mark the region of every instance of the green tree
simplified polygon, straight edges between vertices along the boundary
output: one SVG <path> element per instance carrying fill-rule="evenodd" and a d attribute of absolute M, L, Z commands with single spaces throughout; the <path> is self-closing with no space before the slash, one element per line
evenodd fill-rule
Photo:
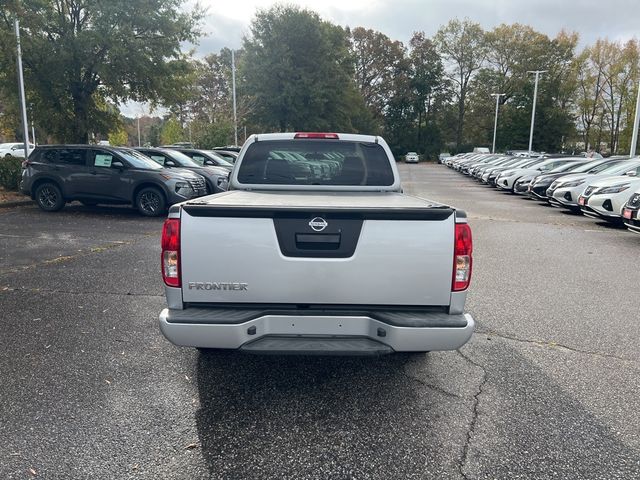
<path fill-rule="evenodd" d="M 119 125 L 119 126 L 108 134 L 108 140 L 111 145 L 118 146 L 124 146 L 128 144 L 129 138 L 128 134 L 123 125 Z"/>
<path fill-rule="evenodd" d="M 228 145 L 233 143 L 234 128 L 232 122 L 228 120 L 220 120 L 214 123 L 206 121 L 202 122 L 197 121 L 192 125 L 193 131 L 193 139 L 197 146 L 200 148 L 208 149 L 216 147 Z"/>
<path fill-rule="evenodd" d="M 570 135 L 573 131 L 572 102 L 576 88 L 574 52 L 578 37 L 572 34 L 561 33 L 553 39 L 525 25 L 516 24 L 508 25 L 503 24 L 486 33 L 486 62 L 470 83 L 469 105 L 464 134 L 466 139 L 476 145 L 491 145 L 495 107 L 494 93 L 506 94 L 500 99 L 500 112 L 497 136 L 497 148 L 527 148 L 528 144 L 533 93 L 533 77 L 526 72 L 533 70 L 546 70 L 540 79 L 536 110 L 536 123 L 534 133 L 534 148 L 554 152 L 562 147 L 562 138 Z"/>
<path fill-rule="evenodd" d="M 471 80 L 484 63 L 487 52 L 485 33 L 480 25 L 467 19 L 461 21 L 455 18 L 437 31 L 434 40 L 438 49 L 444 60 L 447 74 L 453 86 L 453 92 L 457 105 L 456 142 L 457 148 L 462 144 L 464 123 Z"/>
<path fill-rule="evenodd" d="M 182 126 L 178 120 L 172 116 L 166 120 L 161 129 L 160 134 L 160 144 L 171 144 L 185 140 L 184 139 L 184 134 Z"/>
<path fill-rule="evenodd" d="M 358 27 L 351 30 L 351 53 L 354 59 L 355 81 L 365 104 L 377 119 L 382 119 L 393 91 L 396 77 L 406 67 L 406 50 L 401 42 L 392 40 L 382 33 L 374 30 Z"/>
<path fill-rule="evenodd" d="M 422 32 L 415 32 L 410 41 L 410 52 L 409 56 L 410 68 L 410 85 L 414 110 L 417 114 L 416 129 L 416 142 L 418 150 L 422 153 L 434 153 L 440 149 L 439 143 L 434 141 L 440 136 L 432 117 L 442 99 L 445 83 L 443 77 L 444 70 L 442 62 L 433 42 Z M 426 128 L 426 138 L 423 133 Z"/>
<path fill-rule="evenodd" d="M 140 100 L 170 103 L 182 94 L 189 63 L 180 50 L 181 42 L 194 41 L 198 35 L 197 26 L 201 14 L 197 11 L 185 13 L 182 8 L 183 0 L 67 0 L 63 1 L 43 0 L 8 0 L 0 13 L 0 64 L 13 73 L 5 77 L 13 82 L 15 78 L 14 41 L 10 41 L 12 34 L 14 15 L 21 19 L 24 67 L 29 100 L 34 102 L 37 117 L 46 130 L 60 141 L 87 143 L 91 133 L 108 133 L 118 121 L 118 113 L 103 107 L 109 101 L 116 104 L 128 100 Z"/>
<path fill-rule="evenodd" d="M 277 6 L 267 10 L 259 11 L 253 19 L 250 29 L 251 35 L 244 40 L 245 58 L 242 65 L 245 88 L 254 97 L 256 118 L 264 127 L 280 130 L 335 130 L 352 131 L 356 129 L 353 123 L 362 122 L 363 101 L 356 89 L 353 78 L 353 65 L 349 50 L 348 33 L 342 28 L 322 20 L 316 13 L 291 6 Z"/>

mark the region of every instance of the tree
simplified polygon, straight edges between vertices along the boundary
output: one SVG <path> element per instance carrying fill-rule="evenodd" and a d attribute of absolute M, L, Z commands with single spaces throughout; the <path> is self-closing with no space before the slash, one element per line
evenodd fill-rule
<path fill-rule="evenodd" d="M 127 132 L 121 124 L 117 128 L 108 134 L 108 140 L 110 145 L 119 146 L 124 146 L 128 144 L 129 138 Z"/>
<path fill-rule="evenodd" d="M 415 32 L 410 41 L 410 52 L 409 56 L 410 68 L 410 84 L 414 109 L 418 116 L 416 124 L 416 143 L 421 152 L 425 153 L 427 149 L 423 142 L 422 134 L 423 130 L 423 119 L 425 127 L 430 127 L 430 115 L 440 93 L 444 91 L 443 66 L 434 44 L 423 32 Z M 433 125 L 430 132 L 433 133 Z"/>
<path fill-rule="evenodd" d="M 354 60 L 354 70 L 356 84 L 365 104 L 376 118 L 381 119 L 383 116 L 394 87 L 394 80 L 404 67 L 403 63 L 406 58 L 406 50 L 400 41 L 392 41 L 389 37 L 378 31 L 356 27 L 351 32 L 351 45 L 350 49 Z"/>
<path fill-rule="evenodd" d="M 182 126 L 175 117 L 172 116 L 166 120 L 160 132 L 160 144 L 172 144 L 178 142 L 183 141 L 184 132 Z"/>
<path fill-rule="evenodd" d="M 572 130 L 571 101 L 576 88 L 574 61 L 574 51 L 578 36 L 562 32 L 552 39 L 528 26 L 517 24 L 500 25 L 485 34 L 486 46 L 486 62 L 470 82 L 469 105 L 465 130 L 465 137 L 477 145 L 490 145 L 493 135 L 495 104 L 494 92 L 506 94 L 500 99 L 500 111 L 497 148 L 527 148 L 528 144 L 533 93 L 533 79 L 528 70 L 546 70 L 539 83 L 534 134 L 535 147 L 547 151 L 562 148 L 562 136 L 568 136 Z M 558 130 L 544 134 L 550 126 Z"/>
<path fill-rule="evenodd" d="M 198 34 L 197 25 L 201 15 L 198 11 L 184 13 L 181 7 L 184 0 L 67 0 L 63 1 L 43 0 L 8 0 L 0 15 L 0 64 L 13 73 L 6 78 L 15 79 L 14 42 L 6 42 L 12 34 L 14 16 L 21 18 L 23 58 L 28 99 L 34 103 L 37 117 L 46 130 L 60 141 L 85 143 L 92 133 L 107 133 L 118 123 L 118 113 L 102 106 L 110 102 L 117 104 L 127 100 L 142 100 L 154 103 L 165 101 L 169 103 L 184 90 L 184 78 L 190 64 L 180 50 L 181 42 L 196 40 Z"/>
<path fill-rule="evenodd" d="M 227 145 L 233 143 L 234 127 L 231 121 L 224 119 L 220 119 L 214 123 L 197 121 L 192 125 L 193 131 L 193 138 L 198 147 L 206 149 Z"/>
<path fill-rule="evenodd" d="M 251 35 L 244 40 L 245 58 L 241 66 L 246 90 L 254 98 L 256 119 L 265 127 L 280 130 L 331 130 L 354 131 L 358 122 L 365 124 L 363 102 L 354 84 L 352 59 L 349 53 L 348 34 L 344 29 L 321 19 L 316 13 L 291 6 L 276 6 L 268 10 L 259 11 L 253 19 L 250 29 Z"/>
<path fill-rule="evenodd" d="M 466 19 L 462 21 L 454 19 L 445 26 L 440 28 L 436 34 L 434 40 L 438 49 L 444 60 L 447 74 L 454 87 L 453 93 L 456 99 L 457 103 L 456 147 L 461 146 L 464 124 L 464 119 L 466 111 L 470 82 L 475 74 L 482 66 L 485 60 L 487 51 L 484 31 L 479 24 Z"/>

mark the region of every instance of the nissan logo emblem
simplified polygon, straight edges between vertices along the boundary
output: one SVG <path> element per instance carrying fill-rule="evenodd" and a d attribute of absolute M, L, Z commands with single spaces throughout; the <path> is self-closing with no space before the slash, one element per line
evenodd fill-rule
<path fill-rule="evenodd" d="M 308 224 L 314 231 L 319 232 L 323 231 L 328 225 L 327 221 L 320 217 L 314 217 Z"/>

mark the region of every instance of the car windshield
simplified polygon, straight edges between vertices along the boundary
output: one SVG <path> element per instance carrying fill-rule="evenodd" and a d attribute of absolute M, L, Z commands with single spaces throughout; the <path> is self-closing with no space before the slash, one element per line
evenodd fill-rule
<path fill-rule="evenodd" d="M 619 160 L 615 161 L 608 161 L 602 162 L 602 161 L 594 167 L 589 169 L 590 170 L 586 170 L 587 173 L 594 174 L 599 173 L 603 171 L 612 167 L 617 166 L 625 161 L 626 160 Z"/>
<path fill-rule="evenodd" d="M 189 157 L 181 152 L 167 149 L 161 152 L 165 154 L 171 158 L 178 166 L 191 168 L 193 167 L 197 167 L 201 166 Z"/>
<path fill-rule="evenodd" d="M 233 163 L 230 162 L 224 158 L 219 154 L 217 152 L 208 150 L 201 151 L 219 164 L 219 165 L 224 166 L 232 167 Z"/>
<path fill-rule="evenodd" d="M 519 168 L 527 168 L 535 166 L 538 164 L 543 163 L 543 160 L 539 158 L 533 159 L 529 158 L 521 164 L 520 163 Z"/>
<path fill-rule="evenodd" d="M 636 159 L 637 160 L 631 160 L 625 161 L 609 167 L 599 172 L 601 174 L 614 175 L 619 175 L 623 174 L 627 171 L 640 165 L 640 160 Z"/>
<path fill-rule="evenodd" d="M 134 167 L 136 168 L 152 170 L 159 170 L 163 169 L 163 167 L 150 158 L 136 151 L 128 149 L 119 149 L 118 153 Z"/>
<path fill-rule="evenodd" d="M 564 164 L 557 167 L 549 171 L 548 173 L 553 173 L 572 172 L 581 167 L 585 164 L 581 162 L 570 162 L 565 164 Z"/>
<path fill-rule="evenodd" d="M 216 150 L 214 151 L 206 151 L 209 152 L 216 153 L 217 155 L 221 157 L 225 160 L 233 164 L 234 164 L 237 158 L 237 154 L 225 151 L 220 151 Z"/>
<path fill-rule="evenodd" d="M 241 162 L 238 173 L 238 180 L 245 184 L 349 185 L 378 186 L 388 186 L 393 184 L 394 177 L 388 157 L 381 145 L 374 143 L 334 140 L 293 139 L 289 140 L 260 141 L 252 144 L 247 150 Z"/>

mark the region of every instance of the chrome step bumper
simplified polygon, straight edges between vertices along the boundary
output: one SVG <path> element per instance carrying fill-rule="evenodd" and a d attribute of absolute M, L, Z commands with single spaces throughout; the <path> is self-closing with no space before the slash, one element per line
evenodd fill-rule
<path fill-rule="evenodd" d="M 364 315 L 321 315 L 265 314 L 240 323 L 207 321 L 206 309 L 165 310 L 159 316 L 160 329 L 166 338 L 176 345 L 203 348 L 236 349 L 250 349 L 250 345 L 266 338 L 278 338 L 277 343 L 269 342 L 258 348 L 262 353 L 272 345 L 278 345 L 278 352 L 285 352 L 287 339 L 291 339 L 291 351 L 301 352 L 299 341 L 303 339 L 341 340 L 338 350 L 347 348 L 348 340 L 369 339 L 397 352 L 448 350 L 458 349 L 470 339 L 476 324 L 470 314 L 453 315 L 424 312 L 423 322 L 412 323 L 419 326 L 399 326 L 398 322 L 389 323 Z M 316 342 L 311 350 L 317 353 L 322 350 L 322 342 Z M 214 316 L 220 318 L 219 308 Z M 230 310 L 229 317 L 235 313 Z M 330 347 L 328 353 L 336 348 Z"/>

